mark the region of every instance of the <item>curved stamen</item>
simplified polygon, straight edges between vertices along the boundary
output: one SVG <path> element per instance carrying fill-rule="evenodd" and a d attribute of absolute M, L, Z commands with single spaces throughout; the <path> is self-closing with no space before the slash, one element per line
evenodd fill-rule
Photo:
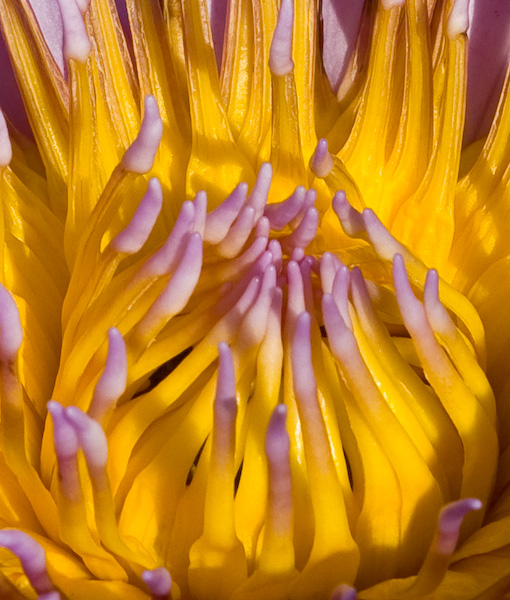
<path fill-rule="evenodd" d="M 364 216 L 351 206 L 347 199 L 344 191 L 341 190 L 336 192 L 333 198 L 332 203 L 333 208 L 338 217 L 345 232 L 348 236 L 356 237 L 365 231 L 365 223 L 363 217 Z"/>
<path fill-rule="evenodd" d="M 63 410 L 67 420 L 73 428 L 77 438 L 79 445 L 83 451 L 92 478 L 94 479 L 97 474 L 102 474 L 107 462 L 108 452 L 108 447 L 106 437 L 100 424 L 75 406 L 70 406 Z"/>
<path fill-rule="evenodd" d="M 161 567 L 151 570 L 147 570 L 142 573 L 142 579 L 149 589 L 153 600 L 167 600 L 170 595 L 172 584 L 172 579 L 167 569 L 163 567 Z"/>
<path fill-rule="evenodd" d="M 87 33 L 81 10 L 76 0 L 58 0 L 59 5 L 62 18 L 63 32 L 63 52 L 66 60 L 75 60 L 81 63 L 85 63 L 89 55 L 91 48 L 91 44 L 89 39 Z"/>
<path fill-rule="evenodd" d="M 90 407 L 88 411 L 89 416 L 102 424 L 106 415 L 125 390 L 127 377 L 127 358 L 125 342 L 122 335 L 117 329 L 112 327 L 108 332 L 108 352 L 105 367 L 96 385 Z"/>
<path fill-rule="evenodd" d="M 16 358 L 17 353 L 23 340 L 23 332 L 18 309 L 14 299 L 4 286 L 0 282 L 0 360 L 6 362 L 13 362 Z"/>
<path fill-rule="evenodd" d="M 434 590 L 443 579 L 457 545 L 461 526 L 464 518 L 469 511 L 476 511 L 482 509 L 482 503 L 477 498 L 464 498 L 443 507 L 440 513 L 436 532 L 428 553 L 414 583 L 409 591 L 415 597 L 425 595 Z"/>
<path fill-rule="evenodd" d="M 225 237 L 217 247 L 218 254 L 225 258 L 233 258 L 238 254 L 246 242 L 253 228 L 255 221 L 255 208 L 246 204 L 241 210 L 236 220 Z"/>
<path fill-rule="evenodd" d="M 146 347 L 158 332 L 171 317 L 183 309 L 194 289 L 200 276 L 202 264 L 202 240 L 200 234 L 195 232 L 190 237 L 179 265 L 166 287 L 147 312 L 141 319 L 136 327 L 135 337 L 139 338 L 138 343 Z"/>
<path fill-rule="evenodd" d="M 180 260 L 182 252 L 182 248 L 193 226 L 195 217 L 195 207 L 193 202 L 189 201 L 183 203 L 176 222 L 170 234 L 164 244 L 151 256 L 140 270 L 140 275 L 147 279 L 154 278 L 173 271 Z"/>
<path fill-rule="evenodd" d="M 287 247 L 300 247 L 304 249 L 312 242 L 316 235 L 319 222 L 319 215 L 318 211 L 314 206 L 313 208 L 308 209 L 297 228 L 287 237 L 282 240 L 282 244 Z"/>
<path fill-rule="evenodd" d="M 455 0 L 447 23 L 447 35 L 452 40 L 462 34 L 466 33 L 469 27 L 469 0 Z"/>
<path fill-rule="evenodd" d="M 338 307 L 339 312 L 346 326 L 350 329 L 352 329 L 351 319 L 349 313 L 349 301 L 348 296 L 350 281 L 350 270 L 345 265 L 341 264 L 338 269 L 334 278 L 332 288 L 332 295 Z"/>
<path fill-rule="evenodd" d="M 262 164 L 257 175 L 256 181 L 252 191 L 248 199 L 248 204 L 255 209 L 254 221 L 257 222 L 264 212 L 272 180 L 273 172 L 271 163 L 267 162 Z"/>
<path fill-rule="evenodd" d="M 244 182 L 237 185 L 235 189 L 230 194 L 220 205 L 207 215 L 204 236 L 204 241 L 213 244 L 218 244 L 224 239 L 233 223 L 237 218 L 242 207 L 246 201 L 248 189 L 248 185 Z"/>
<path fill-rule="evenodd" d="M 277 76 L 284 76 L 291 72 L 294 67 L 292 56 L 292 40 L 294 16 L 294 9 L 293 0 L 282 0 L 279 11 L 277 24 L 274 33 L 270 49 L 269 66 L 272 73 Z"/>
<path fill-rule="evenodd" d="M 341 264 L 337 257 L 333 254 L 329 252 L 325 252 L 320 260 L 320 277 L 323 293 L 331 294 L 334 280 L 337 272 Z"/>
<path fill-rule="evenodd" d="M 195 216 L 192 231 L 199 233 L 202 238 L 204 234 L 206 225 L 207 211 L 207 195 L 205 191 L 202 190 L 197 192 L 193 202 L 195 209 Z"/>
<path fill-rule="evenodd" d="M 233 492 L 235 475 L 235 423 L 237 411 L 236 394 L 236 378 L 232 355 L 229 346 L 221 341 L 218 346 L 219 362 L 216 395 L 213 408 L 214 414 L 209 468 L 204 511 L 204 523 L 202 536 L 191 546 L 189 580 L 192 594 L 199 599 L 229 597 L 235 588 L 242 584 L 247 578 L 247 567 L 244 549 L 236 534 L 234 522 L 234 496 Z"/>
<path fill-rule="evenodd" d="M 163 199 L 163 194 L 160 182 L 157 178 L 150 178 L 148 185 L 147 190 L 127 227 L 122 230 L 112 241 L 110 245 L 113 250 L 122 253 L 133 254 L 139 251 L 143 246 L 147 240 L 152 230 L 158 216 L 161 210 Z"/>
<path fill-rule="evenodd" d="M 121 163 L 124 169 L 131 172 L 141 174 L 149 172 L 152 168 L 157 150 L 161 141 L 163 132 L 163 124 L 161 119 L 158 105 L 155 97 L 151 95 L 146 95 L 144 102 L 144 114 L 140 130 L 136 139 L 125 152 Z"/>
<path fill-rule="evenodd" d="M 328 149 L 328 143 L 326 139 L 322 138 L 318 142 L 314 153 L 310 161 L 310 167 L 315 176 L 321 178 L 326 178 L 333 168 L 334 164 L 333 158 Z"/>
<path fill-rule="evenodd" d="M 9 164 L 12 158 L 12 147 L 8 131 L 7 126 L 3 112 L 0 109 L 0 168 L 5 167 Z"/>
<path fill-rule="evenodd" d="M 264 273 L 258 297 L 250 309 L 243 321 L 239 331 L 239 338 L 244 352 L 256 344 L 260 344 L 266 332 L 268 316 L 270 308 L 274 290 L 276 286 L 276 270 L 273 265 L 269 265 Z"/>
<path fill-rule="evenodd" d="M 267 515 L 265 525 L 265 530 L 260 559 L 259 568 L 270 572 L 294 572 L 294 555 L 292 530 L 293 524 L 292 481 L 289 458 L 290 440 L 285 425 L 287 413 L 287 407 L 279 403 L 274 410 L 268 425 L 265 441 L 265 450 L 267 458 L 269 475 Z"/>
<path fill-rule="evenodd" d="M 51 415 L 53 422 L 53 436 L 55 451 L 57 458 L 58 464 L 60 485 L 61 491 L 64 497 L 72 501 L 77 501 L 81 499 L 81 487 L 77 461 L 77 455 L 79 447 L 78 439 L 75 431 L 73 427 L 66 417 L 64 409 L 60 403 L 50 400 L 47 405 L 48 411 Z"/>
<path fill-rule="evenodd" d="M 299 213 L 302 209 L 306 198 L 306 190 L 304 186 L 298 186 L 292 194 L 292 195 L 282 202 L 267 205 L 264 212 L 265 216 L 267 216 L 273 230 L 278 231 L 290 223 Z"/>
<path fill-rule="evenodd" d="M 55 591 L 52 583 L 48 575 L 46 565 L 46 556 L 43 547 L 29 535 L 21 531 L 13 530 L 2 530 L 0 533 L 0 546 L 9 550 L 19 558 L 23 569 L 31 584 L 38 594 L 55 594 L 54 599 L 60 599 L 60 595 Z"/>

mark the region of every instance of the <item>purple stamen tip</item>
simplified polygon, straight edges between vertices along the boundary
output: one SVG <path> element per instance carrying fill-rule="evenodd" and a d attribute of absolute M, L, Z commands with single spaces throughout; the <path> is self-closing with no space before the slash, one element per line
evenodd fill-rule
<path fill-rule="evenodd" d="M 331 597 L 331 600 L 356 600 L 357 596 L 356 590 L 352 587 L 346 584 L 342 584 L 335 589 Z"/>
<path fill-rule="evenodd" d="M 0 286 L 0 361 L 10 362 L 14 361 L 23 339 L 23 332 L 18 309 L 14 300 L 11 295 L 1 283 Z"/>
<path fill-rule="evenodd" d="M 9 164 L 12 158 L 12 148 L 8 131 L 7 126 L 3 112 L 0 109 L 0 168 L 5 167 Z"/>
<path fill-rule="evenodd" d="M 46 568 L 46 559 L 45 552 L 42 546 L 29 535 L 23 532 L 15 530 L 4 530 L 0 532 L 0 547 L 7 548 L 18 557 L 25 573 L 31 584 L 38 594 L 46 595 L 53 592 L 53 586 L 48 576 Z"/>
<path fill-rule="evenodd" d="M 288 457 L 290 442 L 286 427 L 287 407 L 282 404 L 278 404 L 275 408 L 270 419 L 266 433 L 265 444 L 265 449 L 268 460 L 272 463 L 277 463 L 279 459 Z"/>
<path fill-rule="evenodd" d="M 163 194 L 160 182 L 157 178 L 150 178 L 147 190 L 140 203 L 128 226 L 115 237 L 111 244 L 111 248 L 120 253 L 133 254 L 137 252 L 142 248 L 150 234 L 161 210 L 163 199 Z"/>
<path fill-rule="evenodd" d="M 274 32 L 270 50 L 269 62 L 269 66 L 272 73 L 277 76 L 283 76 L 289 74 L 292 70 L 294 66 L 292 58 L 292 39 L 294 15 L 294 11 L 293 0 L 282 0 L 281 3 L 277 24 Z"/>
<path fill-rule="evenodd" d="M 89 55 L 91 48 L 91 44 L 86 29 L 81 10 L 84 6 L 85 2 L 77 3 L 77 0 L 58 0 L 62 19 L 64 43 L 63 44 L 63 53 L 66 60 L 75 60 L 81 63 L 85 63 Z"/>
<path fill-rule="evenodd" d="M 51 414 L 53 422 L 53 434 L 55 450 L 58 460 L 62 467 L 66 461 L 73 460 L 76 456 L 79 448 L 78 439 L 73 427 L 66 417 L 63 406 L 58 402 L 51 400 L 47 404 L 48 412 Z"/>
<path fill-rule="evenodd" d="M 122 160 L 122 166 L 127 170 L 136 173 L 143 174 L 149 172 L 152 168 L 157 150 L 161 141 L 163 130 L 163 124 L 161 119 L 158 105 L 155 97 L 151 95 L 146 95 L 144 102 L 144 115 L 138 136 L 125 153 Z"/>
<path fill-rule="evenodd" d="M 75 406 L 70 406 L 65 409 L 65 415 L 68 421 L 72 426 L 78 439 L 80 445 L 83 451 L 88 465 L 93 468 L 98 469 L 102 468 L 106 465 L 108 453 L 108 448 L 105 434 L 100 424 L 86 414 Z"/>
<path fill-rule="evenodd" d="M 147 586 L 153 598 L 158 600 L 162 600 L 169 597 L 170 591 L 171 591 L 172 581 L 170 574 L 167 569 L 163 567 L 160 567 L 152 570 L 147 570 L 142 573 L 142 579 Z"/>
<path fill-rule="evenodd" d="M 104 415 L 118 398 L 122 395 L 126 387 L 127 375 L 127 356 L 125 343 L 122 335 L 117 329 L 112 327 L 108 332 L 108 351 L 104 370 L 96 385 L 92 401 L 88 413 L 93 418 L 100 421 Z"/>
<path fill-rule="evenodd" d="M 232 354 L 229 345 L 223 341 L 218 344 L 219 364 L 216 397 L 216 402 L 231 401 L 236 398 L 236 380 L 235 371 Z"/>
<path fill-rule="evenodd" d="M 480 510 L 482 507 L 482 503 L 479 499 L 473 498 L 465 498 L 447 505 L 442 509 L 439 517 L 436 547 L 437 551 L 445 555 L 449 555 L 453 553 L 456 547 L 458 541 L 459 531 L 464 518 L 468 512 L 475 510 Z"/>
<path fill-rule="evenodd" d="M 329 153 L 327 140 L 323 138 L 318 141 L 317 146 L 310 161 L 310 167 L 315 176 L 322 178 L 327 177 L 333 168 L 334 163 L 333 156 Z"/>
<path fill-rule="evenodd" d="M 454 4 L 448 19 L 447 26 L 447 34 L 449 38 L 453 40 L 460 35 L 466 33 L 469 27 L 469 0 L 455 0 Z"/>
<path fill-rule="evenodd" d="M 360 213 L 350 205 L 343 190 L 336 192 L 332 201 L 332 206 L 341 223 L 342 227 L 347 234 L 351 236 L 356 236 L 365 230 L 365 221 L 362 213 Z"/>

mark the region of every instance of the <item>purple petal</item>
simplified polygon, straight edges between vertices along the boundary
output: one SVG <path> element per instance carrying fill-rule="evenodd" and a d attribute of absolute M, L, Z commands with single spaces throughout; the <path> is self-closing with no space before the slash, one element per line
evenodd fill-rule
<path fill-rule="evenodd" d="M 334 90 L 338 88 L 349 61 L 351 55 L 354 49 L 357 37 L 364 0 L 323 0 L 323 17 L 324 39 L 323 59 L 326 72 Z"/>
<path fill-rule="evenodd" d="M 469 52 L 467 106 L 467 111 L 465 131 L 465 142 L 469 143 L 479 138 L 488 131 L 499 97 L 510 55 L 510 2 L 506 0 L 471 0 L 470 10 L 471 14 L 469 34 Z"/>

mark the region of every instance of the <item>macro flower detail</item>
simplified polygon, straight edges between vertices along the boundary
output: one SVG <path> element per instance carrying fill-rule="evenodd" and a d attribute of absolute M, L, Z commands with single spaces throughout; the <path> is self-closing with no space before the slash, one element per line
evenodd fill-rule
<path fill-rule="evenodd" d="M 0 244 L 3 268 L 0 285 L 0 596 L 15 599 L 245 600 L 500 599 L 510 591 L 509 435 L 508 318 L 508 185 L 510 110 L 507 77 L 489 134 L 463 149 L 467 77 L 468 5 L 464 0 L 382 0 L 364 3 L 358 41 L 337 95 L 330 88 L 322 58 L 321 3 L 313 1 L 232 0 L 228 3 L 221 67 L 217 67 L 207 0 L 125 0 L 130 32 L 127 41 L 114 1 L 58 0 L 63 30 L 63 71 L 47 44 L 28 0 L 0 0 L 0 23 L 34 138 L 25 136 L 0 111 Z"/>

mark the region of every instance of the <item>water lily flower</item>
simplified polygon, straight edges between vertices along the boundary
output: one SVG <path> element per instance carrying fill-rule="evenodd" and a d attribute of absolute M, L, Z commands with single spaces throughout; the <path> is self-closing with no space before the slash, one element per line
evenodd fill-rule
<path fill-rule="evenodd" d="M 0 22 L 30 131 L 9 107 L 0 117 L 0 499 L 0 596 L 13 599 L 312 600 L 500 599 L 510 592 L 510 335 L 508 297 L 510 290 L 510 74 L 506 77 L 490 129 L 478 115 L 467 118 L 469 6 L 466 0 L 385 0 L 350 3 L 357 37 L 342 30 L 345 60 L 335 62 L 335 29 L 342 28 L 341 2 L 255 0 L 208 4 L 206 0 L 125 0 L 123 22 L 111 0 L 0 0 Z"/>

